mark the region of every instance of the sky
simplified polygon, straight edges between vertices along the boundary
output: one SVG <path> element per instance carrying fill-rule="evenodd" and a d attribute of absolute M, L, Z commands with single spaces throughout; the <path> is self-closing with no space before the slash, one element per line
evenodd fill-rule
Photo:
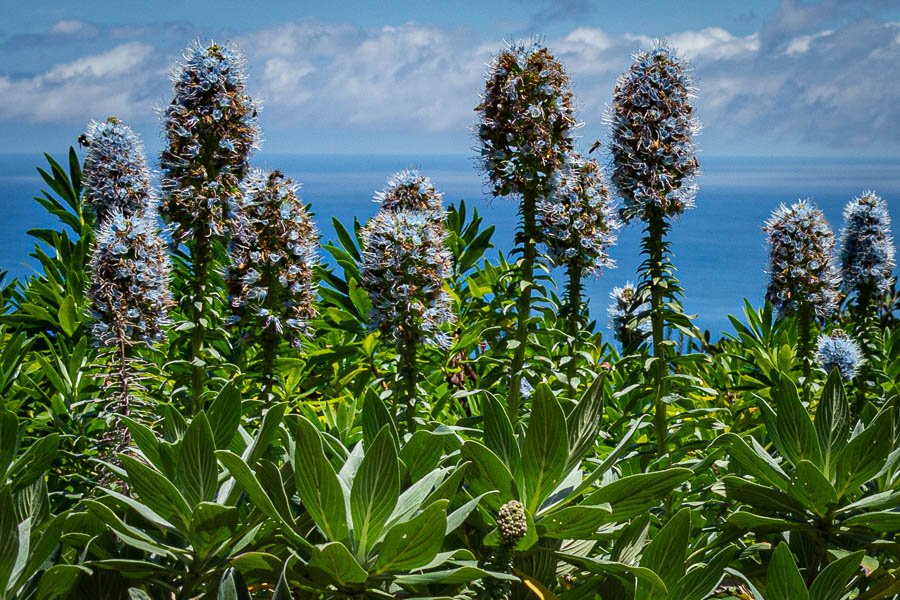
<path fill-rule="evenodd" d="M 206 0 L 128 1 L 0 0 L 0 153 L 47 151 L 56 155 L 75 142 L 89 120 L 117 116 L 139 131 L 151 152 L 162 145 L 157 108 L 172 100 L 169 72 L 191 40 L 237 43 L 247 55 L 249 92 L 260 101 L 265 153 L 307 154 L 472 154 L 475 113 L 486 65 L 506 40 L 540 36 L 569 72 L 583 127 L 577 132 L 585 148 L 609 135 L 602 120 L 619 74 L 630 66 L 632 53 L 663 38 L 693 65 L 698 92 L 695 104 L 704 129 L 697 143 L 704 154 L 718 156 L 900 156 L 900 0 L 743 1 L 599 0 L 485 0 L 363 2 Z"/>

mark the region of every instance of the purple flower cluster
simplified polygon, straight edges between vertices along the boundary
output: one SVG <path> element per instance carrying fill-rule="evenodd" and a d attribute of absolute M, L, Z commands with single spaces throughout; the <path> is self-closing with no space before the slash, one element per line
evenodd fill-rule
<path fill-rule="evenodd" d="M 574 152 L 568 156 L 563 169 L 554 173 L 554 185 L 551 194 L 539 203 L 538 210 L 544 241 L 548 248 L 548 254 L 557 265 L 576 264 L 589 274 L 599 275 L 603 269 L 616 266 L 608 253 L 608 248 L 615 243 L 621 223 L 617 216 L 603 173 L 595 160 L 586 160 Z"/>
<path fill-rule="evenodd" d="M 318 231 L 298 194 L 299 185 L 279 171 L 265 172 L 253 169 L 247 177 L 232 209 L 231 224 L 233 235 L 230 250 L 231 266 L 228 277 L 232 306 L 236 312 L 231 322 L 253 323 L 255 332 L 271 328 L 296 342 L 300 336 L 309 334 L 309 321 L 316 313 L 314 306 L 317 290 L 313 274 L 318 261 Z"/>
<path fill-rule="evenodd" d="M 477 133 L 481 147 L 480 163 L 492 186 L 494 195 L 505 196 L 548 187 L 553 172 L 562 167 L 566 153 L 572 146 L 571 130 L 577 125 L 574 115 L 572 94 L 569 88 L 569 79 L 562 66 L 538 41 L 529 44 L 515 43 L 497 55 L 487 69 L 485 90 L 481 102 L 476 108 L 481 120 Z"/>
<path fill-rule="evenodd" d="M 891 233 L 891 223 L 886 204 L 883 199 L 873 191 L 867 191 L 847 204 L 843 212 L 844 221 L 840 241 L 841 249 L 840 254 L 843 285 L 846 292 L 863 291 L 879 295 L 883 294 L 889 289 L 891 275 L 895 262 L 895 250 Z"/>
<path fill-rule="evenodd" d="M 639 342 L 651 331 L 651 325 L 648 319 L 635 320 L 635 315 L 650 309 L 647 303 L 638 304 L 637 289 L 633 283 L 627 282 L 623 287 L 614 287 L 610 294 L 611 303 L 607 310 L 609 320 L 608 327 L 612 330 L 616 340 L 624 346 L 632 345 Z"/>
<path fill-rule="evenodd" d="M 443 282 L 452 274 L 452 258 L 445 245 L 447 234 L 443 220 L 445 211 L 435 203 L 441 199 L 428 179 L 413 172 L 404 172 L 391 177 L 388 187 L 375 198 L 383 200 L 382 208 L 361 232 L 363 251 L 361 269 L 362 287 L 366 289 L 373 306 L 370 318 L 371 327 L 394 339 L 398 345 L 409 336 L 418 341 L 442 348 L 450 347 L 451 339 L 441 328 L 456 321 L 450 307 L 450 299 Z"/>
<path fill-rule="evenodd" d="M 132 129 L 116 118 L 110 117 L 105 122 L 90 121 L 82 143 L 88 146 L 83 169 L 84 202 L 93 209 L 98 218 L 102 220 L 112 211 L 118 210 L 127 216 L 139 213 L 154 202 L 154 194 L 150 180 L 150 174 L 142 143 Z"/>
<path fill-rule="evenodd" d="M 184 61 L 173 70 L 174 100 L 161 111 L 167 145 L 160 158 L 163 171 L 162 188 L 165 195 L 161 213 L 174 226 L 173 237 L 181 243 L 209 228 L 210 236 L 221 237 L 225 235 L 229 201 L 240 193 L 239 184 L 249 170 L 249 158 L 253 149 L 258 147 L 259 131 L 256 125 L 257 109 L 253 100 L 245 92 L 245 70 L 243 54 L 234 46 L 194 44 L 184 52 Z"/>
<path fill-rule="evenodd" d="M 628 222 L 635 217 L 644 219 L 649 211 L 659 211 L 668 216 L 679 215 L 692 206 L 696 188 L 691 182 L 699 169 L 693 137 L 700 131 L 691 103 L 695 89 L 686 64 L 669 48 L 661 46 L 649 51 L 636 54 L 633 65 L 619 79 L 615 89 L 613 103 L 607 118 L 612 130 L 610 143 L 613 165 L 612 181 L 625 201 L 623 216 Z"/>
<path fill-rule="evenodd" d="M 153 344 L 164 340 L 164 328 L 169 322 L 167 315 L 172 299 L 169 289 L 170 266 L 165 243 L 158 233 L 157 215 L 151 207 L 126 217 L 120 208 L 113 208 L 99 229 L 90 263 L 92 279 L 87 294 L 90 300 L 90 312 L 95 321 L 91 334 L 99 345 L 116 345 L 121 341 Z"/>
<path fill-rule="evenodd" d="M 828 373 L 837 367 L 842 379 L 846 381 L 852 379 L 864 361 L 860 345 L 840 329 L 835 329 L 830 336 L 821 333 L 818 339 L 816 359 L 820 366 Z"/>
<path fill-rule="evenodd" d="M 800 199 L 789 208 L 783 204 L 774 211 L 764 227 L 770 247 L 769 265 L 767 271 L 770 277 L 766 297 L 783 316 L 795 315 L 803 306 L 810 306 L 818 317 L 824 317 L 831 313 L 836 305 L 840 278 L 833 258 L 835 242 L 832 231 L 822 212 L 811 201 Z"/>

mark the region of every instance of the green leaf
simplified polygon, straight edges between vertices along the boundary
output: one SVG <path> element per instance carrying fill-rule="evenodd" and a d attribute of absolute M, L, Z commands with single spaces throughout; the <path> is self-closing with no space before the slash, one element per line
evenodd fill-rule
<path fill-rule="evenodd" d="M 60 436 L 54 433 L 39 439 L 30 447 L 14 462 L 7 475 L 9 478 L 13 479 L 12 492 L 17 492 L 29 486 L 45 473 L 57 456 Z"/>
<path fill-rule="evenodd" d="M 182 494 L 165 476 L 149 467 L 133 457 L 120 453 L 119 458 L 128 475 L 128 482 L 137 494 L 140 500 L 152 510 L 163 518 L 176 526 L 180 525 L 183 532 L 188 530 L 192 511 Z"/>
<path fill-rule="evenodd" d="M 447 526 L 445 536 L 447 536 L 464 523 L 466 519 L 475 509 L 481 500 L 487 495 L 496 494 L 496 492 L 487 492 L 476 497 L 452 512 L 447 518 Z"/>
<path fill-rule="evenodd" d="M 824 387 L 815 416 L 815 426 L 820 445 L 824 453 L 824 472 L 826 476 L 830 476 L 834 458 L 845 445 L 850 427 L 850 411 L 839 372 L 832 370 Z"/>
<path fill-rule="evenodd" d="M 394 582 L 401 585 L 428 585 L 432 584 L 451 585 L 463 584 L 490 577 L 496 579 L 518 582 L 518 578 L 508 574 L 488 571 L 472 566 L 463 566 L 456 568 L 430 572 L 421 574 L 403 575 L 392 578 Z"/>
<path fill-rule="evenodd" d="M 796 465 L 802 460 L 808 460 L 819 467 L 823 465 L 822 455 L 815 428 L 806 410 L 800 401 L 795 384 L 787 378 L 782 378 L 778 389 L 776 421 L 778 436 L 775 440 L 777 447 L 786 458 Z"/>
<path fill-rule="evenodd" d="M 675 514 L 644 549 L 640 562 L 640 566 L 650 569 L 658 575 L 669 589 L 674 587 L 684 573 L 687 550 L 691 531 L 691 517 L 689 508 L 684 508 Z M 666 596 L 657 588 L 641 580 L 636 587 L 635 600 L 650 600 L 654 598 L 662 599 Z"/>
<path fill-rule="evenodd" d="M 252 599 L 240 573 L 231 566 L 225 569 L 220 582 L 217 596 L 217 600 L 252 600 Z"/>
<path fill-rule="evenodd" d="M 616 521 L 628 519 L 644 512 L 650 507 L 659 503 L 676 487 L 691 477 L 693 473 L 690 469 L 682 468 L 672 468 L 661 471 L 635 474 L 606 484 L 585 499 L 585 504 L 596 505 L 604 503 L 609 503 L 613 511 L 609 518 Z"/>
<path fill-rule="evenodd" d="M 415 433 L 401 449 L 399 455 L 407 467 L 411 480 L 415 482 L 434 470 L 442 457 L 443 447 L 443 437 L 426 430 L 420 430 Z"/>
<path fill-rule="evenodd" d="M 365 394 L 362 413 L 362 422 L 363 436 L 366 446 L 371 446 L 379 433 L 383 427 L 387 426 L 391 428 L 395 439 L 399 439 L 390 414 L 384 402 L 370 389 Z"/>
<path fill-rule="evenodd" d="M 860 514 L 851 517 L 842 522 L 846 526 L 859 526 L 868 528 L 875 531 L 887 533 L 900 533 L 900 512 L 886 511 Z"/>
<path fill-rule="evenodd" d="M 51 567 L 42 575 L 38 585 L 37 596 L 37 600 L 52 600 L 69 598 L 78 581 L 79 576 L 83 573 L 90 575 L 91 571 L 87 568 L 77 565 L 56 565 Z"/>
<path fill-rule="evenodd" d="M 728 475 L 722 478 L 726 493 L 726 497 L 730 500 L 748 505 L 768 513 L 781 513 L 785 512 L 797 515 L 802 514 L 807 508 L 803 501 L 799 501 L 788 495 L 776 489 L 748 481 L 740 477 Z"/>
<path fill-rule="evenodd" d="M 17 419 L 14 413 L 8 410 L 0 408 L 0 481 L 5 481 L 7 470 L 17 452 L 19 441 Z"/>
<path fill-rule="evenodd" d="M 417 516 L 405 522 L 398 523 L 389 529 L 380 548 L 375 567 L 375 573 L 409 570 L 421 567 L 429 563 L 439 552 L 443 543 L 447 525 L 446 509 L 449 503 L 447 500 L 438 500 L 427 507 Z"/>
<path fill-rule="evenodd" d="M 193 514 L 188 535 L 195 552 L 201 561 L 209 555 L 215 547 L 229 539 L 232 534 L 238 527 L 238 511 L 236 507 L 229 507 L 206 502 L 201 502 Z"/>
<path fill-rule="evenodd" d="M 576 406 L 568 416 L 566 420 L 566 425 L 569 441 L 568 457 L 563 472 L 567 473 L 579 465 L 581 460 L 597 441 L 598 436 L 603 423 L 602 417 L 604 408 L 604 402 L 603 395 L 605 379 L 605 373 L 601 373 L 584 393 Z"/>
<path fill-rule="evenodd" d="M 881 412 L 865 430 L 849 441 L 837 456 L 835 471 L 836 482 L 835 486 L 839 498 L 856 489 L 873 477 L 880 471 L 892 449 L 893 439 L 892 407 Z"/>
<path fill-rule="evenodd" d="M 60 306 L 57 315 L 61 327 L 68 337 L 73 336 L 78 326 L 77 304 L 75 298 L 69 295 L 65 297 Z"/>
<path fill-rule="evenodd" d="M 227 449 L 239 426 L 242 408 L 240 394 L 234 382 L 230 380 L 219 392 L 217 396 L 208 409 L 208 418 L 216 449 Z"/>
<path fill-rule="evenodd" d="M 629 585 L 633 584 L 635 580 L 643 581 L 657 588 L 665 594 L 667 589 L 664 583 L 655 572 L 649 569 L 601 559 L 584 557 L 561 552 L 554 552 L 554 555 L 566 562 L 586 571 L 600 575 L 613 576 Z"/>
<path fill-rule="evenodd" d="M 803 522 L 759 515 L 746 511 L 738 511 L 729 516 L 727 520 L 728 524 L 743 530 L 750 530 L 761 532 L 802 531 L 813 529 L 807 522 Z"/>
<path fill-rule="evenodd" d="M 766 582 L 766 600 L 809 600 L 809 594 L 801 574 L 795 562 L 793 555 L 785 542 L 781 542 L 772 554 L 768 570 Z"/>
<path fill-rule="evenodd" d="M 823 569 L 813 582 L 809 589 L 809 600 L 832 600 L 843 597 L 847 585 L 859 568 L 865 553 L 863 549 L 836 560 Z"/>
<path fill-rule="evenodd" d="M 324 574 L 330 581 L 339 586 L 344 587 L 364 584 L 369 576 L 344 545 L 338 542 L 333 542 L 313 548 L 311 558 L 308 564 L 308 569 Z"/>
<path fill-rule="evenodd" d="M 774 486 L 786 492 L 789 487 L 790 481 L 787 475 L 769 455 L 764 449 L 755 445 L 752 449 L 745 441 L 735 434 L 731 433 L 726 433 L 716 438 L 715 445 L 727 448 L 730 459 L 735 461 L 746 473 L 754 477 L 760 482 L 764 482 Z M 755 443 L 752 437 L 751 442 Z"/>
<path fill-rule="evenodd" d="M 798 464 L 792 479 L 792 485 L 789 491 L 790 495 L 818 515 L 823 517 L 828 513 L 831 506 L 837 505 L 838 498 L 833 486 L 816 466 L 806 460 L 801 460 Z"/>
<path fill-rule="evenodd" d="M 201 502 L 215 499 L 218 486 L 218 467 L 215 454 L 215 441 L 205 412 L 201 411 L 193 419 L 179 445 L 177 457 L 176 483 L 190 505 L 195 506 Z"/>
<path fill-rule="evenodd" d="M 495 396 L 486 391 L 482 407 L 484 414 L 484 445 L 497 455 L 508 468 L 511 473 L 516 473 L 521 463 L 521 452 L 506 410 Z"/>
<path fill-rule="evenodd" d="M 374 443 L 367 449 L 353 482 L 350 499 L 354 535 L 359 548 L 360 556 L 364 556 L 367 548 L 377 540 L 396 505 L 399 495 L 399 469 L 397 452 L 389 428 L 385 425 L 376 437 Z"/>
<path fill-rule="evenodd" d="M 324 453 L 320 436 L 315 426 L 305 418 L 300 418 L 296 430 L 296 442 L 294 466 L 295 483 L 297 492 L 310 516 L 329 541 L 343 541 L 348 535 L 345 501 L 338 477 Z"/>
<path fill-rule="evenodd" d="M 558 402 L 546 385 L 542 384 L 535 390 L 531 416 L 523 447 L 522 458 L 525 488 L 524 492 L 526 508 L 533 513 L 539 509 L 542 503 L 558 485 L 568 458 L 568 439 L 565 416 Z"/>
<path fill-rule="evenodd" d="M 506 465 L 493 452 L 483 445 L 473 440 L 468 440 L 462 446 L 461 453 L 464 458 L 471 461 L 466 472 L 466 478 L 472 493 L 479 495 L 494 491 L 500 493 L 485 498 L 485 505 L 493 511 L 497 511 L 504 503 L 519 497 L 512 475 Z"/>
<path fill-rule="evenodd" d="M 122 416 L 122 419 L 128 429 L 132 439 L 140 451 L 148 461 L 160 471 L 164 470 L 159 448 L 159 441 L 151 429 L 142 424 L 127 417 Z"/>
<path fill-rule="evenodd" d="M 671 597 L 680 600 L 701 600 L 708 598 L 722 578 L 725 569 L 734 557 L 736 551 L 731 547 L 726 547 L 710 559 L 708 563 L 702 566 L 695 566 L 684 575 L 670 591 Z"/>
<path fill-rule="evenodd" d="M 612 510 L 608 504 L 596 506 L 587 506 L 583 505 L 566 507 L 550 514 L 536 522 L 541 538 L 566 539 L 589 539 L 606 520 Z"/>
<path fill-rule="evenodd" d="M 6 487 L 0 487 L 0 597 L 2 597 L 6 584 L 10 577 L 19 552 L 18 524 L 15 515 L 15 511 L 10 489 Z"/>

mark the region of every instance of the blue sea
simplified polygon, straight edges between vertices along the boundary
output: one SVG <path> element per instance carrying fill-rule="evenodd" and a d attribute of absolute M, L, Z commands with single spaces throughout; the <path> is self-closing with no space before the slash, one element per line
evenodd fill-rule
<path fill-rule="evenodd" d="M 696 323 L 716 336 L 731 329 L 727 314 L 741 315 L 744 297 L 760 305 L 765 291 L 766 246 L 761 228 L 771 211 L 782 203 L 790 203 L 799 198 L 812 198 L 824 211 L 836 233 L 840 230 L 842 209 L 846 202 L 866 189 L 874 189 L 889 203 L 896 235 L 900 213 L 900 159 L 845 159 L 702 157 L 696 206 L 675 223 L 670 237 L 677 273 L 685 290 L 684 309 L 698 316 Z M 495 224 L 494 249 L 488 251 L 488 257 L 511 250 L 516 221 L 516 204 L 487 194 L 472 160 L 464 156 L 402 156 L 284 155 L 260 154 L 254 164 L 268 168 L 278 168 L 302 182 L 302 199 L 312 205 L 324 242 L 334 238 L 333 217 L 350 227 L 355 217 L 363 222 L 377 210 L 372 193 L 381 189 L 389 173 L 406 168 L 419 168 L 444 194 L 445 205 L 465 200 L 469 208 L 476 208 L 488 224 Z M 44 187 L 34 167 L 46 165 L 42 155 L 0 155 L 0 271 L 9 270 L 9 277 L 21 277 L 33 272 L 37 262 L 28 256 L 35 242 L 25 233 L 30 228 L 55 226 L 55 222 L 33 198 Z M 636 270 L 640 262 L 640 223 L 634 223 L 622 231 L 618 244 L 611 250 L 618 266 L 585 283 L 591 316 L 604 328 L 611 288 L 636 279 Z M 565 283 L 561 275 L 556 279 L 560 287 Z"/>

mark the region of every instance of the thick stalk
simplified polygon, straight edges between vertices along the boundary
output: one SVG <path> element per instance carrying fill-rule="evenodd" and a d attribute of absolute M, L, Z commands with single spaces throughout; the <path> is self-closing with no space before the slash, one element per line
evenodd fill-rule
<path fill-rule="evenodd" d="M 417 338 L 414 332 L 406 330 L 404 334 L 401 349 L 399 369 L 400 380 L 399 385 L 406 411 L 405 415 L 406 429 L 410 434 L 415 433 L 416 429 L 415 415 L 416 407 L 417 367 L 416 368 Z"/>
<path fill-rule="evenodd" d="M 270 406 L 274 401 L 275 375 L 275 369 L 274 369 L 278 339 L 277 333 L 270 328 L 265 328 L 261 341 L 262 358 L 261 363 L 262 387 L 261 396 L 266 406 Z"/>
<path fill-rule="evenodd" d="M 198 223 L 195 229 L 195 237 L 192 252 L 193 271 L 192 292 L 192 316 L 193 328 L 191 332 L 191 349 L 193 414 L 199 413 L 203 408 L 203 395 L 206 383 L 206 366 L 202 358 L 206 331 L 205 322 L 208 318 L 207 311 L 207 297 L 206 288 L 208 275 L 209 255 L 209 223 Z"/>
<path fill-rule="evenodd" d="M 803 305 L 798 312 L 797 316 L 798 354 L 802 367 L 804 379 L 804 389 L 808 395 L 813 362 L 813 354 L 812 329 L 814 320 L 812 307 L 807 305 Z"/>
<path fill-rule="evenodd" d="M 521 241 L 522 245 L 519 284 L 527 281 L 527 287 L 519 293 L 516 305 L 517 326 L 514 339 L 517 343 L 510 369 L 510 387 L 508 397 L 508 414 L 513 427 L 518 422 L 521 394 L 521 384 L 528 340 L 534 268 L 536 257 L 537 226 L 536 221 L 536 193 L 532 190 L 522 196 L 522 214 L 523 220 Z"/>
<path fill-rule="evenodd" d="M 569 338 L 569 361 L 567 365 L 567 378 L 574 393 L 575 387 L 572 382 L 577 373 L 577 363 L 578 337 L 581 324 L 582 303 L 581 298 L 581 280 L 582 270 L 579 261 L 571 261 L 567 267 L 567 304 L 565 308 L 566 318 L 566 332 Z"/>
<path fill-rule="evenodd" d="M 128 346 L 125 337 L 124 332 L 120 329 L 118 337 L 118 349 L 120 394 L 117 411 L 120 417 L 130 417 L 130 388 L 129 384 L 130 376 L 128 371 L 127 362 L 128 358 L 127 353 Z M 131 437 L 130 431 L 127 427 L 123 427 L 122 438 L 122 447 L 130 445 Z M 119 426 L 122 427 L 121 421 L 119 419 Z"/>
<path fill-rule="evenodd" d="M 872 375 L 872 366 L 876 360 L 877 348 L 875 340 L 877 336 L 877 309 L 875 298 L 869 289 L 859 289 L 857 293 L 857 326 L 858 336 L 863 355 L 864 361 L 857 376 L 857 394 L 854 415 L 859 416 L 865 405 L 866 397 L 870 392 L 875 392 L 875 383 L 869 380 Z"/>
<path fill-rule="evenodd" d="M 649 216 L 647 228 L 647 244 L 649 273 L 652 335 L 654 359 L 653 376 L 653 391 L 655 415 L 654 419 L 657 441 L 657 453 L 659 457 L 667 456 L 667 441 L 668 433 L 666 407 L 664 400 L 667 394 L 667 383 L 668 367 L 667 347 L 664 343 L 665 333 L 665 324 L 663 303 L 664 289 L 664 249 L 663 236 L 665 228 L 664 213 L 654 212 Z"/>

